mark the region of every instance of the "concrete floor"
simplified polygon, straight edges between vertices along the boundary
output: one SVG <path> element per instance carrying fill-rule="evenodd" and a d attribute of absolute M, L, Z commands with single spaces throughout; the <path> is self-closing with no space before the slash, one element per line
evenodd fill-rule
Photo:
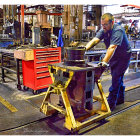
<path fill-rule="evenodd" d="M 83 134 L 88 135 L 140 135 L 140 119 L 139 121 L 140 113 L 140 104 L 126 111 L 116 115 L 108 119 L 107 120 L 106 118 L 107 122 L 99 127 L 96 128 L 85 133 Z"/>
<path fill-rule="evenodd" d="M 40 106 L 44 97 L 44 95 L 37 96 L 33 95 L 31 91 L 19 91 L 16 89 L 16 83 L 12 80 L 6 79 L 6 83 L 0 82 L 0 95 L 18 110 L 16 112 L 12 112 L 8 109 L 2 104 L 0 104 L 0 135 L 72 135 L 67 129 L 63 127 L 64 118 L 62 115 L 47 117 L 39 111 Z M 125 98 L 125 103 L 121 105 L 117 106 L 117 108 L 113 111 L 111 116 L 107 118 L 103 122 L 99 122 L 79 131 L 78 135 L 140 135 L 140 119 L 139 121 L 140 115 L 140 96 L 139 92 L 140 88 L 140 72 L 136 73 L 126 74 L 125 79 L 124 79 L 127 91 Z M 103 88 L 105 93 L 107 93 L 111 82 L 111 77 L 107 75 L 102 77 L 102 82 Z M 98 95 L 98 91 L 95 85 L 94 95 Z M 121 111 L 125 109 L 125 111 Z"/>

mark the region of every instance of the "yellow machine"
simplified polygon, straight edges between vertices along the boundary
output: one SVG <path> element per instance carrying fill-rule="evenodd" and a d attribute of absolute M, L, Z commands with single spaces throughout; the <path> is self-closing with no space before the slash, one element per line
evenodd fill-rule
<path fill-rule="evenodd" d="M 86 65 L 82 67 L 74 66 L 68 66 L 63 63 L 60 63 L 56 64 L 52 64 L 48 65 L 49 70 L 53 83 L 49 87 L 47 91 L 44 99 L 41 106 L 40 110 L 46 115 L 53 115 L 53 113 L 57 111 L 64 115 L 65 117 L 65 121 L 64 126 L 68 129 L 73 132 L 80 130 L 80 129 L 89 125 L 105 118 L 111 114 L 111 112 L 105 95 L 103 91 L 101 83 L 99 79 L 102 73 L 102 68 L 97 67 L 97 65 L 87 64 Z M 100 93 L 100 97 L 94 96 L 93 95 L 93 91 L 95 82 L 97 85 Z M 61 101 L 61 106 L 60 103 L 53 102 L 51 99 L 51 95 L 56 95 L 59 97 L 59 101 Z M 99 102 L 99 105 L 95 105 L 94 107 L 94 102 Z"/>

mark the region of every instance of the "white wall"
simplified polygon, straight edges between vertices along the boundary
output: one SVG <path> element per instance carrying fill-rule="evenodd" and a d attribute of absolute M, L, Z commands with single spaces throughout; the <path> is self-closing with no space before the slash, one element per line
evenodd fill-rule
<path fill-rule="evenodd" d="M 128 13 L 133 12 L 138 12 L 138 10 L 130 9 L 129 9 L 126 7 L 119 7 L 122 5 L 116 4 L 112 5 L 109 5 L 104 7 L 104 13 L 108 13 L 108 12 L 112 14 L 117 14 L 119 13 L 130 12 Z"/>
<path fill-rule="evenodd" d="M 3 5 L 0 5 L 0 8 L 3 9 Z"/>

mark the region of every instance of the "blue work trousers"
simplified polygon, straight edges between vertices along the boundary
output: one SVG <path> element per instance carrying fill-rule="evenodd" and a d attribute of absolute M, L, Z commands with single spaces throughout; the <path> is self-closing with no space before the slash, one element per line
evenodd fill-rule
<path fill-rule="evenodd" d="M 130 56 L 129 56 L 124 59 L 122 59 L 120 58 L 112 62 L 111 63 L 111 68 L 112 84 L 110 88 L 109 87 L 109 92 L 108 101 L 110 108 L 115 108 L 117 103 L 117 102 L 124 101 L 125 85 L 124 87 L 123 82 L 124 74 L 128 67 L 130 62 Z"/>

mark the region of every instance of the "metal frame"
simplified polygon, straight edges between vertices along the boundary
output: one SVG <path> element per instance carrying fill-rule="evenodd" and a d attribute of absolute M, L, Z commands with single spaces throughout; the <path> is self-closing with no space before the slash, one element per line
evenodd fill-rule
<path fill-rule="evenodd" d="M 85 127 L 100 120 L 105 118 L 111 114 L 111 112 L 105 95 L 103 91 L 101 83 L 99 79 L 95 81 L 98 87 L 100 94 L 101 97 L 97 97 L 95 96 L 92 98 L 96 101 L 97 101 L 101 102 L 101 106 L 100 110 L 86 110 L 87 112 L 87 114 L 82 116 L 78 118 L 75 118 L 74 115 L 66 90 L 74 74 L 74 71 L 66 71 L 68 70 L 64 67 L 65 68 L 58 67 L 60 66 L 48 65 L 48 66 L 53 83 L 54 84 L 50 85 L 47 91 L 44 99 L 41 106 L 40 111 L 44 113 L 46 115 L 52 115 L 56 110 L 65 116 L 65 121 L 64 126 L 71 131 L 75 132 L 76 131 L 80 130 L 80 129 Z M 68 72 L 69 74 L 69 76 L 66 81 L 65 79 L 65 84 L 62 84 L 57 81 L 58 79 L 53 75 L 54 71 L 52 73 L 51 69 L 55 70 L 56 74 L 58 70 L 60 70 L 64 72 Z M 64 105 L 64 109 L 62 106 L 56 105 L 50 102 L 50 95 L 52 94 L 61 95 Z M 86 118 L 86 121 L 82 121 L 85 120 Z M 96 116 L 93 115 L 97 114 L 96 115 Z M 92 117 L 94 118 L 91 118 Z"/>
<path fill-rule="evenodd" d="M 22 73 L 20 70 L 20 64 L 21 60 L 20 59 L 16 59 L 15 61 L 14 57 L 14 53 L 13 52 L 9 52 L 5 50 L 1 51 L 3 50 L 0 50 L 1 58 L 1 70 L 2 74 L 1 77 L 3 82 L 5 82 L 5 77 L 9 78 L 9 77 L 5 75 L 5 70 L 10 72 L 16 74 L 17 78 L 16 80 L 17 82 L 17 89 L 21 90 L 21 85 L 22 85 L 20 77 Z M 16 66 L 16 70 L 13 70 L 13 65 L 10 64 L 10 60 L 11 61 L 13 61 L 14 62 Z M 5 65 L 5 58 L 9 58 L 9 63 L 8 61 L 9 64 Z"/>

